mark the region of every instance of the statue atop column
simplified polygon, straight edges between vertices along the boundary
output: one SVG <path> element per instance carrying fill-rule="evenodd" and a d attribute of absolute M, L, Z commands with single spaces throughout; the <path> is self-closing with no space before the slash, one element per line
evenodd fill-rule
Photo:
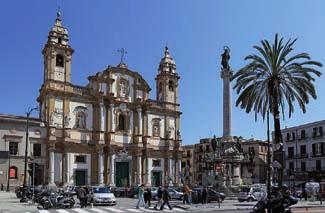
<path fill-rule="evenodd" d="M 221 64 L 223 69 L 230 70 L 229 62 L 230 58 L 230 48 L 227 46 L 225 46 L 224 49 L 224 51 L 222 55 L 221 54 L 222 58 Z"/>

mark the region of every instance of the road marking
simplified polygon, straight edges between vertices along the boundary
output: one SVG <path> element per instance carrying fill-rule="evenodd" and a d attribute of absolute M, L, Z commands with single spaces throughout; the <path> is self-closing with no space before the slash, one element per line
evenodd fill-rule
<path fill-rule="evenodd" d="M 94 211 L 100 213 L 107 213 L 107 212 L 97 208 L 92 208 L 89 210 Z"/>
<path fill-rule="evenodd" d="M 60 213 L 70 213 L 68 211 L 61 209 L 57 209 L 59 210 L 55 210 L 58 211 Z"/>
<path fill-rule="evenodd" d="M 135 209 L 126 209 L 127 211 L 134 212 L 143 212 L 141 210 Z"/>
<path fill-rule="evenodd" d="M 79 213 L 89 213 L 89 212 L 80 208 L 74 208 L 73 211 L 75 211 Z"/>
<path fill-rule="evenodd" d="M 173 208 L 173 210 L 180 212 L 185 212 L 185 210 L 178 208 Z"/>
<path fill-rule="evenodd" d="M 149 209 L 140 209 L 147 212 L 157 212 L 157 210 Z"/>
<path fill-rule="evenodd" d="M 324 209 L 319 210 L 318 208 L 318 210 L 310 208 L 311 209 L 303 210 L 297 210 L 299 211 L 295 210 L 292 212 L 297 213 L 316 213 L 320 212 L 323 213 L 324 211 Z"/>
<path fill-rule="evenodd" d="M 39 210 L 39 213 L 51 213 L 47 210 Z"/>
<path fill-rule="evenodd" d="M 126 212 L 115 208 L 109 207 L 104 208 L 113 212 L 122 213 Z"/>

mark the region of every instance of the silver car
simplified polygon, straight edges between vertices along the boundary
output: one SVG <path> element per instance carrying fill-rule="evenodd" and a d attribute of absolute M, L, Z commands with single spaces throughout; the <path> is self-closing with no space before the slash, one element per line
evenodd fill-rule
<path fill-rule="evenodd" d="M 93 188 L 92 186 L 93 197 L 93 201 L 94 205 L 98 204 L 115 205 L 116 205 L 116 198 L 112 192 L 111 192 L 109 187 L 101 186 L 94 186 Z"/>
<path fill-rule="evenodd" d="M 238 196 L 238 201 L 241 202 L 245 201 L 250 202 L 259 200 L 266 197 L 267 194 L 266 189 L 264 186 L 252 186 L 250 187 L 243 187 L 239 193 Z"/>
<path fill-rule="evenodd" d="M 172 188 L 169 188 L 167 189 L 171 198 L 171 199 L 175 199 L 182 200 L 184 195 L 182 192 L 178 192 L 178 191 Z"/>

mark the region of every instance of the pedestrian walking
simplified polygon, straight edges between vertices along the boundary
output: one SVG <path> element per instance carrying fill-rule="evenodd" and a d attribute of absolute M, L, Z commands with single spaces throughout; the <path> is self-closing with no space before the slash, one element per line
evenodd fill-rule
<path fill-rule="evenodd" d="M 5 190 L 4 189 L 4 185 L 2 183 L 1 185 L 1 191 Z"/>
<path fill-rule="evenodd" d="M 168 187 L 167 185 L 163 191 L 163 195 L 162 196 L 163 202 L 160 208 L 160 210 L 163 210 L 165 204 L 167 204 L 167 205 L 171 211 L 172 209 L 172 208 L 169 203 L 169 200 L 170 196 L 168 191 Z"/>
<path fill-rule="evenodd" d="M 157 209 L 157 206 L 162 204 L 162 199 L 163 191 L 160 185 L 157 191 L 157 196 L 158 200 L 155 206 L 154 205 L 154 209 L 158 210 Z"/>
<path fill-rule="evenodd" d="M 206 204 L 207 202 L 207 189 L 208 188 L 204 187 L 202 193 L 202 204 Z"/>
<path fill-rule="evenodd" d="M 186 184 L 184 188 L 184 191 L 183 204 L 187 203 L 185 204 L 190 204 L 189 199 L 189 195 L 190 197 L 191 190 L 187 184 Z"/>
<path fill-rule="evenodd" d="M 82 208 L 86 207 L 85 200 L 86 196 L 86 192 L 84 188 L 83 187 L 79 187 L 77 191 L 77 198 L 79 199 L 81 208 Z"/>
<path fill-rule="evenodd" d="M 146 188 L 148 189 L 144 192 L 144 201 L 146 205 L 146 206 L 148 209 L 151 205 L 151 195 L 152 197 L 150 188 Z"/>
<path fill-rule="evenodd" d="M 146 205 L 144 201 L 144 186 L 142 183 L 138 189 L 138 200 L 136 208 L 138 209 L 140 205 L 141 202 L 145 208 L 146 206 Z"/>

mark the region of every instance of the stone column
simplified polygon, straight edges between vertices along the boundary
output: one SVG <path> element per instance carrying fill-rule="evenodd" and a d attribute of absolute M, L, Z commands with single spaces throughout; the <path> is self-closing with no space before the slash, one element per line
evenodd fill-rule
<path fill-rule="evenodd" d="M 102 99 L 100 102 L 100 131 L 105 131 L 105 115 L 106 113 L 104 104 Z"/>
<path fill-rule="evenodd" d="M 98 152 L 98 183 L 99 185 L 103 185 L 104 183 L 104 157 L 103 148 L 104 147 L 100 146 Z"/>
<path fill-rule="evenodd" d="M 168 183 L 169 185 L 173 185 L 172 181 L 173 179 L 173 173 L 172 175 L 173 171 L 172 172 L 173 168 L 173 165 L 172 160 L 170 157 L 168 160 Z M 169 179 L 170 177 L 171 179 L 172 180 Z"/>
<path fill-rule="evenodd" d="M 63 184 L 66 185 L 64 186 L 69 185 L 69 155 L 67 151 L 65 151 L 62 156 L 64 158 L 62 159 L 63 165 L 62 173 L 63 177 Z"/>
<path fill-rule="evenodd" d="M 54 150 L 50 150 L 49 155 L 49 185 L 55 185 L 54 180 L 54 163 L 55 165 L 54 158 Z"/>
<path fill-rule="evenodd" d="M 110 132 L 115 132 L 115 119 L 114 108 L 114 104 L 110 104 Z"/>
<path fill-rule="evenodd" d="M 141 169 L 142 165 L 142 161 L 141 156 L 137 156 L 137 183 L 142 184 L 142 178 L 141 180 L 142 172 L 142 167 Z"/>
<path fill-rule="evenodd" d="M 233 183 L 234 185 L 238 185 L 241 184 L 240 169 L 240 164 L 238 163 L 239 164 L 234 164 L 233 167 Z"/>
<path fill-rule="evenodd" d="M 224 69 L 224 67 L 221 72 L 221 77 L 223 80 L 223 137 L 224 139 L 228 139 L 231 138 L 231 95 L 230 80 L 232 76 L 232 71 L 228 69 Z"/>
<path fill-rule="evenodd" d="M 111 186 L 115 186 L 115 154 L 111 154 L 109 157 L 110 167 L 110 176 L 109 185 Z"/>
<path fill-rule="evenodd" d="M 182 160 L 178 159 L 176 161 L 176 170 L 175 175 L 176 173 L 176 179 L 175 177 L 176 181 L 175 180 L 176 184 L 177 185 L 179 186 L 181 183 L 181 177 L 180 179 L 181 173 L 181 161 Z"/>
<path fill-rule="evenodd" d="M 142 125 L 142 109 L 140 108 L 137 109 L 138 115 L 138 133 L 139 135 L 143 135 L 142 128 L 143 130 Z"/>
<path fill-rule="evenodd" d="M 149 168 L 149 159 L 147 156 L 145 159 L 145 180 L 144 182 L 145 186 L 151 186 L 151 176 Z"/>

